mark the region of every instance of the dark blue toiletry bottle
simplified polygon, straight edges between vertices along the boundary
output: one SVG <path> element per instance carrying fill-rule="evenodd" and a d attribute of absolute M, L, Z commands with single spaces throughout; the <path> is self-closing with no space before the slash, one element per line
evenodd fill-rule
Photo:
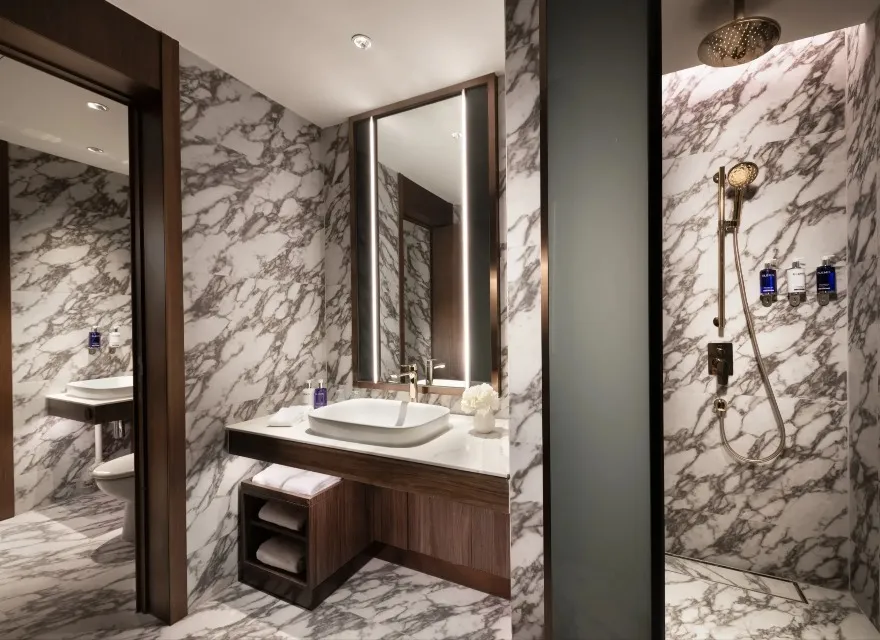
<path fill-rule="evenodd" d="M 833 256 L 823 256 L 821 265 L 816 269 L 817 299 L 818 303 L 823 306 L 828 304 L 831 300 L 837 298 L 836 279 L 836 269 L 831 263 Z"/>
<path fill-rule="evenodd" d="M 93 326 L 90 330 L 88 340 L 88 350 L 92 353 L 101 348 L 101 334 L 98 329 L 97 326 Z"/>
<path fill-rule="evenodd" d="M 774 262 L 766 262 L 764 269 L 760 271 L 760 298 L 763 305 L 769 307 L 772 303 L 776 302 L 778 297 L 777 282 L 777 273 Z"/>
<path fill-rule="evenodd" d="M 324 386 L 324 381 L 319 379 L 318 383 L 318 387 L 314 391 L 314 408 L 316 409 L 324 407 L 327 405 L 327 390 Z"/>

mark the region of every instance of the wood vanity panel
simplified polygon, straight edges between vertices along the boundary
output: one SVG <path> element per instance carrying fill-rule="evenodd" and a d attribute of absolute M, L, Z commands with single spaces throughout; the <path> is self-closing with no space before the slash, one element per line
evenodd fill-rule
<path fill-rule="evenodd" d="M 404 492 L 375 486 L 369 487 L 372 537 L 376 541 L 406 549 L 408 544 L 408 494 Z"/>
<path fill-rule="evenodd" d="M 431 301 L 432 313 L 431 320 L 432 356 L 444 362 L 447 366 L 440 372 L 440 377 L 448 379 L 465 379 L 465 375 L 461 340 L 463 305 L 462 300 L 462 283 L 461 227 L 453 224 L 448 226 L 431 228 Z"/>
<path fill-rule="evenodd" d="M 311 499 L 309 509 L 309 532 L 310 548 L 308 574 L 308 585 L 314 587 L 322 583 L 352 558 L 364 550 L 371 543 L 371 537 L 367 496 L 367 487 L 357 482 L 343 481 Z"/>
<path fill-rule="evenodd" d="M 508 515 L 473 507 L 472 512 L 471 547 L 471 557 L 470 566 L 481 571 L 506 578 L 510 578 L 510 520 Z"/>
<path fill-rule="evenodd" d="M 281 439 L 260 434 L 231 430 L 226 431 L 228 453 L 266 462 L 282 464 L 333 475 L 363 483 L 395 490 L 440 497 L 509 514 L 508 482 L 507 478 L 435 466 L 428 464 L 384 457 Z"/>
<path fill-rule="evenodd" d="M 473 507 L 461 503 L 434 497 L 409 494 L 409 545 L 407 549 L 459 565 L 470 566 L 471 558 L 471 535 L 473 512 Z"/>

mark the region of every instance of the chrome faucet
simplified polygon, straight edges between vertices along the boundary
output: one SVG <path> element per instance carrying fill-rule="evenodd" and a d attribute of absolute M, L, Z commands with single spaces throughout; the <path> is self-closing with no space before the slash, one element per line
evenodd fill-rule
<path fill-rule="evenodd" d="M 434 370 L 446 368 L 446 364 L 435 358 L 429 358 L 425 360 L 426 377 L 426 381 L 429 386 L 434 384 Z"/>
<path fill-rule="evenodd" d="M 390 378 L 394 381 L 402 382 L 407 381 L 409 384 L 409 402 L 418 402 L 418 365 L 414 364 L 400 364 L 401 372 L 399 375 L 391 375 Z"/>

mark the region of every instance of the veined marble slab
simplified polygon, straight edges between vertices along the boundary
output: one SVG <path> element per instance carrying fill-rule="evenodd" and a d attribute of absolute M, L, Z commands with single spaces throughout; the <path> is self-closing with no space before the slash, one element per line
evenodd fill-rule
<path fill-rule="evenodd" d="M 801 592 L 795 582 L 743 571 L 719 565 L 702 562 L 678 556 L 667 554 L 665 566 L 667 570 L 705 580 L 735 586 L 744 589 L 768 594 L 800 602 L 804 602 Z"/>
<path fill-rule="evenodd" d="M 226 429 L 302 443 L 420 463 L 500 477 L 508 478 L 510 468 L 509 457 L 508 420 L 497 419 L 495 433 L 479 434 L 472 431 L 473 419 L 468 416 L 449 414 L 450 430 L 429 442 L 413 447 L 389 447 L 342 441 L 313 434 L 309 430 L 306 407 L 300 407 L 302 413 L 295 425 L 288 427 L 272 427 L 268 425 L 269 416 L 260 417 L 242 423 L 227 425 Z"/>

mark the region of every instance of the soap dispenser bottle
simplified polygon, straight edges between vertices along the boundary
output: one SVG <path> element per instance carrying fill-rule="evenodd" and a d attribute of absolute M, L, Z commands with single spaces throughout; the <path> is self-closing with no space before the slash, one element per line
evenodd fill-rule
<path fill-rule="evenodd" d="M 803 266 L 805 261 L 802 257 L 793 261 L 792 266 L 786 272 L 789 302 L 791 306 L 796 307 L 806 300 L 806 275 Z"/>
<path fill-rule="evenodd" d="M 118 348 L 122 346 L 122 341 L 118 326 L 114 326 L 108 336 L 108 346 L 111 353 L 115 353 Z"/>
<path fill-rule="evenodd" d="M 775 259 L 774 261 L 765 262 L 765 268 L 760 271 L 760 297 L 762 304 L 766 307 L 768 307 L 778 300 L 777 275 Z"/>
<path fill-rule="evenodd" d="M 816 270 L 817 298 L 818 303 L 823 306 L 827 305 L 831 300 L 837 298 L 836 279 L 836 268 L 831 264 L 833 256 L 828 255 L 822 257 L 822 264 Z"/>
<path fill-rule="evenodd" d="M 93 326 L 90 330 L 88 338 L 88 349 L 90 354 L 94 354 L 98 350 L 101 348 L 101 334 L 97 326 Z"/>
<path fill-rule="evenodd" d="M 318 386 L 314 392 L 314 408 L 317 409 L 327 406 L 327 390 L 324 386 L 324 381 L 320 378 L 318 382 Z"/>

